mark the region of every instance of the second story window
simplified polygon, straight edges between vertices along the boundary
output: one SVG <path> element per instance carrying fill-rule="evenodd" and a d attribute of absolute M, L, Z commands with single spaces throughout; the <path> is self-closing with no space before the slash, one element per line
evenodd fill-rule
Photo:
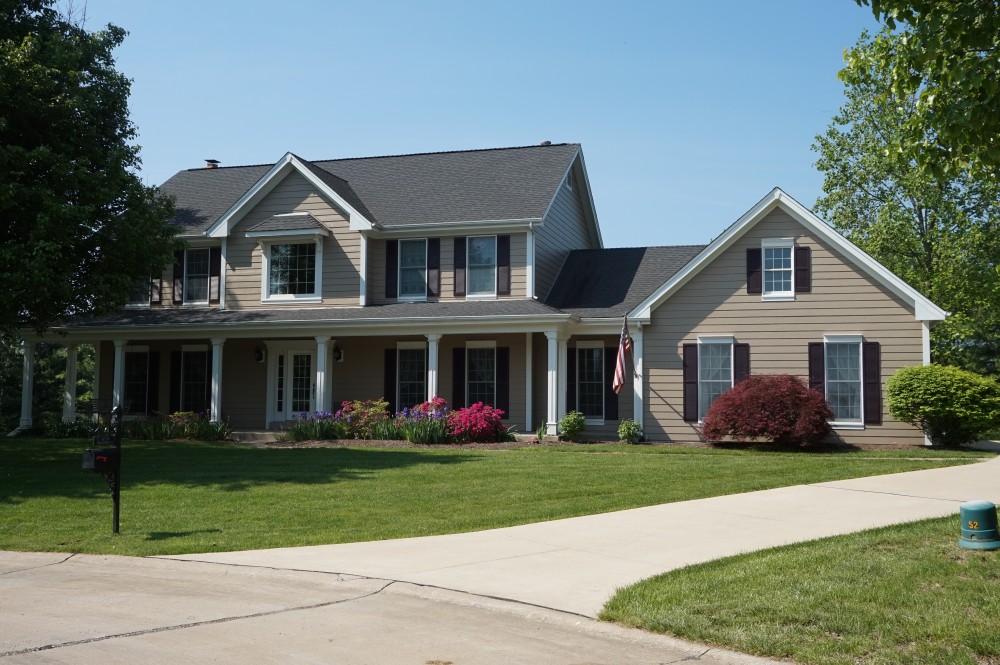
<path fill-rule="evenodd" d="M 173 272 L 173 304 L 178 305 L 193 305 L 216 304 L 220 302 L 222 265 L 220 247 L 199 247 L 176 251 Z M 150 302 L 159 302 L 160 298 L 158 285 L 160 280 L 154 280 L 150 294 Z"/>
<path fill-rule="evenodd" d="M 210 251 L 207 247 L 199 249 L 188 249 L 185 253 L 184 286 L 184 304 L 207 304 L 209 300 L 209 281 Z"/>
<path fill-rule="evenodd" d="M 399 240 L 399 289 L 398 298 L 403 299 L 425 299 L 427 295 L 427 242 L 424 238 L 415 240 Z"/>
<path fill-rule="evenodd" d="M 468 273 L 468 296 L 496 296 L 496 275 L 497 271 L 496 236 L 488 236 L 484 237 L 468 237 L 468 252 L 467 267 Z"/>
<path fill-rule="evenodd" d="M 793 296 L 793 271 L 792 244 L 787 244 L 772 246 L 764 245 L 763 250 L 763 296 Z"/>
<path fill-rule="evenodd" d="M 275 244 L 270 246 L 268 297 L 277 296 L 315 295 L 316 291 L 316 246 L 314 242 L 307 243 Z"/>

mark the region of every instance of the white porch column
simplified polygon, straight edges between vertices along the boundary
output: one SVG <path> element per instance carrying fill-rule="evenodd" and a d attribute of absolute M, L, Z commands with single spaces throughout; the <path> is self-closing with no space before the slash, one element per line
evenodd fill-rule
<path fill-rule="evenodd" d="M 560 355 L 560 347 L 566 343 L 560 340 L 561 335 L 554 331 L 546 331 L 545 335 L 547 339 L 547 398 L 546 435 L 557 435 L 557 431 L 559 415 Z M 563 393 L 563 408 L 565 398 Z"/>
<path fill-rule="evenodd" d="M 20 428 L 28 428 L 32 426 L 32 398 L 34 371 L 34 350 L 35 346 L 34 342 L 26 340 L 22 340 L 22 352 L 23 356 L 22 377 L 22 391 L 21 414 L 19 425 Z"/>
<path fill-rule="evenodd" d="M 428 342 L 427 357 L 427 401 L 429 401 L 438 395 L 439 342 L 442 336 L 442 334 L 430 333 L 425 335 Z"/>
<path fill-rule="evenodd" d="M 634 366 L 633 389 L 633 419 L 644 429 L 644 373 L 643 356 L 644 352 L 643 341 L 643 329 L 641 323 L 636 322 L 635 330 L 631 332 L 633 344 L 633 362 Z"/>
<path fill-rule="evenodd" d="M 329 349 L 331 345 L 331 336 L 316 336 L 316 378 L 315 383 L 316 387 L 315 402 L 316 410 L 324 413 L 330 411 L 332 394 L 330 383 L 329 360 Z"/>
<path fill-rule="evenodd" d="M 78 344 L 67 344 L 67 356 L 64 386 L 63 412 L 62 416 L 63 422 L 72 422 L 76 416 L 76 389 L 78 348 Z"/>
<path fill-rule="evenodd" d="M 114 349 L 112 406 L 122 406 L 124 395 L 124 374 L 125 350 L 126 340 L 122 339 L 113 339 Z"/>
<path fill-rule="evenodd" d="M 226 340 L 225 338 L 214 337 L 210 339 L 212 347 L 211 386 L 210 387 L 210 422 L 220 422 L 221 418 L 223 346 Z"/>
<path fill-rule="evenodd" d="M 533 333 L 529 332 L 525 334 L 525 397 L 525 432 L 529 433 L 534 431 L 532 410 L 533 394 L 532 390 L 533 386 Z"/>
<path fill-rule="evenodd" d="M 558 409 L 557 420 L 567 413 L 567 375 L 568 371 L 567 364 L 567 335 L 559 335 L 557 352 L 558 374 L 558 386 L 557 399 Z"/>

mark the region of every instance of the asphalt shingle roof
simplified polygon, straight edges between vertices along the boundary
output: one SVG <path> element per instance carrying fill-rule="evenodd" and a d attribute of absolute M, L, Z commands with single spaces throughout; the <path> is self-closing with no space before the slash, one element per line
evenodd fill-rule
<path fill-rule="evenodd" d="M 260 223 L 248 229 L 248 232 L 303 230 L 307 230 L 316 228 L 321 229 L 325 229 L 325 227 L 309 213 L 295 213 L 297 214 L 277 215 L 269 217 Z"/>
<path fill-rule="evenodd" d="M 580 147 L 576 144 L 551 145 L 317 161 L 305 164 L 319 177 L 362 214 L 385 227 L 430 223 L 448 223 L 542 218 Z M 179 172 L 160 186 L 163 193 L 176 197 L 177 213 L 174 221 L 184 235 L 202 233 L 228 209 L 274 165 L 266 165 L 193 169 Z"/>
<path fill-rule="evenodd" d="M 704 249 L 704 245 L 679 246 L 574 250 L 568 256 L 546 301 L 548 305 L 579 317 L 621 317 L 635 307 Z"/>

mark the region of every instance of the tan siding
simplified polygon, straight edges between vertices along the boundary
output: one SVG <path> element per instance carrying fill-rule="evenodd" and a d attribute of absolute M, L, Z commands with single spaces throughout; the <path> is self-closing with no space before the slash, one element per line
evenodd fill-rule
<path fill-rule="evenodd" d="M 922 434 L 910 426 L 892 420 L 884 400 L 884 383 L 900 366 L 922 363 L 921 327 L 910 308 L 866 275 L 855 270 L 830 247 L 805 233 L 805 229 L 784 213 L 777 210 L 755 226 L 732 247 L 653 312 L 651 324 L 644 330 L 645 356 L 650 391 L 645 419 L 646 435 L 653 440 L 690 441 L 698 439 L 695 427 L 682 421 L 682 376 L 681 345 L 696 342 L 699 334 L 733 334 L 737 341 L 751 344 L 751 373 L 788 373 L 808 378 L 807 343 L 823 340 L 824 334 L 861 334 L 882 346 L 883 425 L 868 425 L 864 431 L 837 430 L 837 437 L 847 443 L 922 443 Z M 745 251 L 769 237 L 794 237 L 797 244 L 812 248 L 812 293 L 797 293 L 795 302 L 762 302 L 760 295 L 746 295 Z"/>
<path fill-rule="evenodd" d="M 535 291 L 540 301 L 545 299 L 569 251 L 573 249 L 597 248 L 596 239 L 592 239 L 589 234 L 581 201 L 576 188 L 572 191 L 563 186 L 559 190 L 542 226 L 535 229 Z"/>
<path fill-rule="evenodd" d="M 369 301 L 378 304 L 394 303 L 396 298 L 385 298 L 386 263 L 386 241 L 382 239 L 371 239 L 369 243 Z M 526 265 L 527 255 L 526 251 L 527 243 L 525 233 L 511 234 L 511 296 L 499 296 L 499 299 L 525 299 L 527 274 Z M 464 296 L 456 298 L 454 294 L 454 236 L 433 236 L 440 238 L 441 289 L 439 298 L 430 298 L 431 301 L 444 301 L 465 300 Z"/>
<path fill-rule="evenodd" d="M 271 303 L 261 304 L 261 253 L 256 239 L 246 238 L 246 231 L 273 215 L 294 212 L 308 212 L 333 233 L 323 240 L 322 306 L 357 306 L 359 301 L 360 237 L 358 233 L 350 230 L 346 218 L 325 199 L 318 194 L 310 183 L 297 172 L 287 176 L 234 227 L 228 240 L 227 247 L 226 307 L 235 309 L 242 308 L 281 306 Z M 310 306 L 302 303 L 293 303 L 295 307 Z"/>

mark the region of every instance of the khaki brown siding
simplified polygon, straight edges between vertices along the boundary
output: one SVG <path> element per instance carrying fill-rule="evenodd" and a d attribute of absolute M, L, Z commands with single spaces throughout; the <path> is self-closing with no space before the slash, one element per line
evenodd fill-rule
<path fill-rule="evenodd" d="M 831 334 L 862 334 L 867 341 L 880 342 L 882 355 L 883 425 L 868 425 L 863 431 L 837 430 L 835 436 L 847 443 L 922 443 L 922 434 L 911 426 L 894 421 L 889 414 L 884 399 L 884 383 L 900 366 L 922 364 L 922 324 L 914 319 L 913 310 L 818 239 L 807 235 L 805 229 L 782 211 L 775 211 L 766 217 L 652 313 L 652 322 L 645 328 L 644 343 L 649 392 L 645 416 L 647 438 L 662 441 L 697 441 L 696 427 L 682 421 L 682 344 L 696 342 L 699 335 L 733 335 L 736 342 L 749 343 L 752 374 L 787 373 L 806 378 L 808 372 L 807 345 Z M 794 237 L 796 244 L 812 247 L 812 293 L 797 293 L 794 302 L 762 302 L 760 295 L 746 295 L 745 249 L 760 246 L 762 238 Z"/>
<path fill-rule="evenodd" d="M 597 248 L 596 239 L 591 238 L 588 228 L 578 187 L 571 190 L 562 185 L 542 225 L 534 231 L 535 251 L 535 294 L 539 300 L 545 300 L 570 250 Z"/>

